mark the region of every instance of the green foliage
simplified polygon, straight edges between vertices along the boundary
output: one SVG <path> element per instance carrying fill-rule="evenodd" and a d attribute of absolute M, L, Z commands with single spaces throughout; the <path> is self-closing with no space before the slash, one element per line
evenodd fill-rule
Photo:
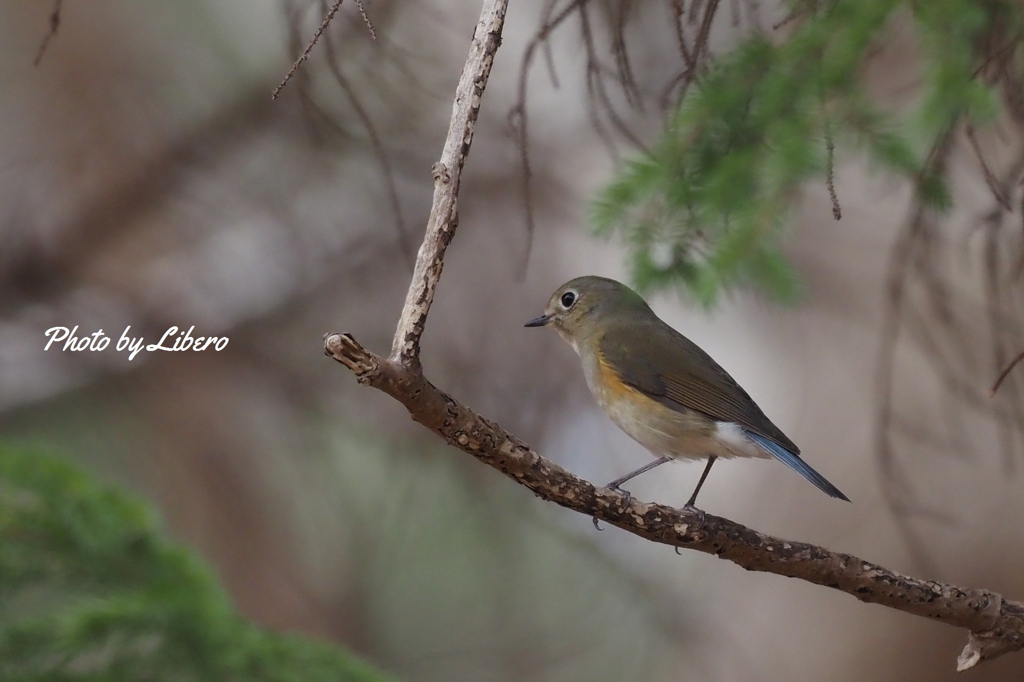
<path fill-rule="evenodd" d="M 101 486 L 63 462 L 38 454 L 0 447 L 0 680 L 25 682 L 174 680 L 179 681 L 365 681 L 386 679 L 338 648 L 299 637 L 270 633 L 240 619 L 207 567 L 191 553 L 163 539 L 153 513 L 141 502 L 121 492 Z"/>
<path fill-rule="evenodd" d="M 1022 23 L 1020 6 L 1009 1 L 945 0 L 833 0 L 829 2 L 800 1 L 791 6 L 800 18 L 787 39 L 776 43 L 756 34 L 719 58 L 690 90 L 653 151 L 626 163 L 593 204 L 593 220 L 599 235 L 617 233 L 630 244 L 633 280 L 641 290 L 682 284 L 700 303 L 711 306 L 722 292 L 739 284 L 753 286 L 782 301 L 793 300 L 798 292 L 797 278 L 779 252 L 794 202 L 805 182 L 827 177 L 829 138 L 840 148 L 862 153 L 887 172 L 913 181 L 923 201 L 940 210 L 950 207 L 950 196 L 942 170 L 929 166 L 930 147 L 960 121 L 984 122 L 996 114 L 996 92 L 979 77 L 985 41 L 995 35 L 1015 35 Z M 863 80 L 864 64 L 874 46 L 892 37 L 889 30 L 896 16 L 910 21 L 923 57 L 923 91 L 911 114 L 900 118 L 885 112 L 867 95 Z"/>

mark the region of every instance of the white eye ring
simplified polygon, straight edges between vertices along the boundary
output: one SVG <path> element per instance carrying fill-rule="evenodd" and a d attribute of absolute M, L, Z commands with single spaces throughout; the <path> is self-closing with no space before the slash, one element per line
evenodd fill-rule
<path fill-rule="evenodd" d="M 576 292 L 570 290 L 563 293 L 559 300 L 562 307 L 567 310 L 571 308 L 577 300 L 577 296 Z"/>

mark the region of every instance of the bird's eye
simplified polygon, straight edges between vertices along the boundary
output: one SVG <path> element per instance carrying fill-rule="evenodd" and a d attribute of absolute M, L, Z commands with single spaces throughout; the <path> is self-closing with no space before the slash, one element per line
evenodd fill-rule
<path fill-rule="evenodd" d="M 565 309 L 569 309 L 576 301 L 577 296 L 574 292 L 568 291 L 561 296 L 560 301 L 562 305 Z"/>

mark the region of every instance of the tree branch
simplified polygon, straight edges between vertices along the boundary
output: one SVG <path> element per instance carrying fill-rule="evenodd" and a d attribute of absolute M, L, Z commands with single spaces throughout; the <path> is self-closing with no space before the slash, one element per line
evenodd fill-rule
<path fill-rule="evenodd" d="M 720 517 L 707 514 L 702 526 L 696 515 L 659 504 L 644 502 L 605 488 L 599 488 L 539 456 L 515 436 L 477 414 L 431 384 L 420 372 L 369 352 L 348 334 L 332 334 L 325 337 L 325 353 L 353 371 L 360 383 L 386 392 L 404 405 L 414 419 L 439 435 L 442 439 L 531 489 L 541 498 L 604 521 L 651 541 L 711 554 L 730 561 L 747 570 L 779 574 L 839 590 L 868 603 L 875 603 L 970 630 L 970 641 L 958 661 L 961 670 L 998 655 L 1024 648 L 1024 605 L 987 590 L 967 588 L 909 577 L 855 557 L 806 543 L 794 542 L 767 535 Z"/>
<path fill-rule="evenodd" d="M 865 602 L 878 604 L 970 630 L 969 641 L 958 661 L 958 670 L 965 670 L 984 660 L 1024 648 L 1024 603 L 1008 600 L 993 591 L 969 589 L 906 576 L 847 554 L 837 553 L 818 546 L 776 538 L 708 513 L 702 523 L 695 514 L 625 496 L 617 491 L 597 487 L 539 456 L 525 443 L 432 385 L 423 375 L 419 360 L 419 343 L 443 264 L 443 257 L 457 226 L 457 198 L 461 173 L 470 145 L 481 98 L 500 39 L 507 0 L 485 0 L 465 67 L 457 89 L 449 131 L 442 155 L 433 172 L 435 185 L 433 206 L 389 359 L 368 352 L 349 334 L 332 333 L 325 336 L 325 353 L 350 369 L 361 383 L 382 390 L 403 404 L 414 420 L 435 432 L 446 442 L 507 475 L 546 500 L 602 520 L 651 541 L 715 555 L 748 570 L 774 573 L 843 591 Z"/>
<path fill-rule="evenodd" d="M 419 344 L 436 286 L 442 270 L 444 254 L 456 230 L 458 221 L 457 202 L 461 174 L 472 140 L 481 100 L 501 38 L 501 34 L 508 0 L 486 0 L 472 40 L 469 54 L 457 87 L 449 129 L 440 160 L 434 164 L 432 173 L 435 184 L 431 211 L 405 303 L 394 338 L 391 359 L 411 368 L 419 368 Z"/>

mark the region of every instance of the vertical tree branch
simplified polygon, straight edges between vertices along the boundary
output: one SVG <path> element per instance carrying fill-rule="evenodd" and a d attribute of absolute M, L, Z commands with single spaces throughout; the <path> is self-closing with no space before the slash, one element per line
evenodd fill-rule
<path fill-rule="evenodd" d="M 442 271 L 444 255 L 458 224 L 457 199 L 462 171 L 472 140 L 481 100 L 501 38 L 501 34 L 508 0 L 485 0 L 472 40 L 470 51 L 457 87 L 449 129 L 440 159 L 433 167 L 434 190 L 432 207 L 423 241 L 418 254 L 410 286 L 394 338 L 390 360 L 416 371 L 420 368 L 419 345 L 438 280 Z"/>

